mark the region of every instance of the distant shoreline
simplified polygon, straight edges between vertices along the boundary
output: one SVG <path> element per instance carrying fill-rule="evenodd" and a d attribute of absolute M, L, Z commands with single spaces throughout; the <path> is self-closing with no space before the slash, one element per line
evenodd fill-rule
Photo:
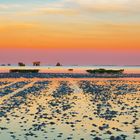
<path fill-rule="evenodd" d="M 0 79 L 5 78 L 140 78 L 140 73 L 138 74 L 118 74 L 120 75 L 116 74 L 118 75 L 112 74 L 86 74 L 82 73 L 84 74 L 78 73 L 0 73 Z"/>
<path fill-rule="evenodd" d="M 90 70 L 103 68 L 108 70 L 112 69 L 115 70 L 124 69 L 124 73 L 129 74 L 140 74 L 140 67 L 132 66 L 126 66 L 128 67 L 122 66 L 104 66 L 100 65 L 102 66 L 22 66 L 24 67 L 20 66 L 0 66 L 0 73 L 7 73 L 10 71 L 8 70 L 15 69 L 39 69 L 39 72 L 42 73 L 68 73 L 75 74 L 73 73 L 87 74 L 86 70 L 92 69 Z"/>

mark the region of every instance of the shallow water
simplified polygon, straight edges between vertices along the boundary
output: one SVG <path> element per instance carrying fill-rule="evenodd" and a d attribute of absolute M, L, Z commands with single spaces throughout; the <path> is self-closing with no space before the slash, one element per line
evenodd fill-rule
<path fill-rule="evenodd" d="M 122 69 L 126 70 L 123 72 L 128 73 L 140 73 L 140 66 L 102 66 L 98 65 L 100 66 L 63 66 L 59 67 L 55 66 L 41 66 L 37 67 L 33 66 L 20 67 L 16 66 L 0 66 L 0 73 L 5 72 L 7 72 L 11 69 L 21 69 L 25 68 L 30 69 L 40 69 L 40 72 L 56 73 L 86 73 L 86 70 L 91 69 L 97 69 L 101 68 L 108 69 L 114 69 L 119 70 L 117 69 Z M 73 69 L 73 71 L 69 71 L 69 69 Z"/>
<path fill-rule="evenodd" d="M 139 140 L 140 136 L 140 80 L 136 79 L 67 79 L 36 79 L 38 78 L 26 79 L 21 78 L 17 79 L 0 79 L 0 139 L 7 140 L 66 140 L 70 139 L 77 140 L 107 139 L 116 140 L 130 140 L 134 139 Z"/>

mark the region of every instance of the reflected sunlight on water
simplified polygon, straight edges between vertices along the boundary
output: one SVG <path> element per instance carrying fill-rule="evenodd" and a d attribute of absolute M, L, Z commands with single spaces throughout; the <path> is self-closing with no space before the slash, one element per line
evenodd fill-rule
<path fill-rule="evenodd" d="M 53 140 L 71 140 L 69 139 L 78 140 L 106 139 L 117 140 L 123 140 L 125 139 L 130 140 L 134 139 L 139 140 L 140 132 L 140 80 L 138 79 L 69 79 L 44 79 L 34 78 L 30 79 L 22 78 L 17 79 L 1 79 L 0 82 L 0 138 L 6 140 L 46 140 L 44 139 Z"/>
<path fill-rule="evenodd" d="M 124 69 L 125 71 L 125 73 L 140 73 L 140 66 L 59 66 L 61 67 L 55 66 L 29 66 L 22 67 L 14 66 L 0 66 L 0 72 L 9 72 L 10 69 L 26 69 L 24 68 L 29 69 L 40 69 L 40 72 L 56 73 L 86 73 L 86 70 L 91 69 L 97 69 L 101 68 L 110 69 L 116 69 L 116 70 L 120 69 Z M 72 70 L 72 71 L 70 70 L 71 68 Z"/>

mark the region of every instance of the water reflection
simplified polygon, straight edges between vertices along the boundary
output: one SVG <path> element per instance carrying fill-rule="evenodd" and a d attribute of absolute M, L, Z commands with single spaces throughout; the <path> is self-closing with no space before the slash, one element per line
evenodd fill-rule
<path fill-rule="evenodd" d="M 55 140 L 71 139 L 78 140 L 89 140 L 96 139 L 94 140 L 107 139 L 114 140 L 135 139 L 139 140 L 140 130 L 140 81 L 131 79 L 127 80 L 121 80 L 117 79 L 113 80 L 106 79 L 102 80 L 96 79 L 97 80 L 90 79 L 86 80 L 66 79 L 57 80 L 59 79 L 26 79 L 10 80 L 10 83 L 5 78 L 5 81 L 0 81 L 1 91 L 0 96 L 1 100 L 0 105 L 0 138 L 7 140 L 47 140 Z"/>

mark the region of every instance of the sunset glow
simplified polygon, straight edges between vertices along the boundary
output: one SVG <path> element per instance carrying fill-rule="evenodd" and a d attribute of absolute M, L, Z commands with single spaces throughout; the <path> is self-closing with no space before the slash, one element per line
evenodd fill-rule
<path fill-rule="evenodd" d="M 140 56 L 139 54 L 140 50 L 140 0 L 135 0 L 135 2 L 131 0 L 84 0 L 34 0 L 23 1 L 15 0 L 6 0 L 4 1 L 0 0 L 0 63 L 16 63 L 21 60 L 29 63 L 34 60 L 40 60 L 44 63 L 50 63 L 52 64 L 58 61 L 60 61 L 65 64 L 81 64 L 85 65 L 92 64 L 129 64 L 134 65 L 139 64 Z M 73 60 L 77 58 L 76 62 Z M 84 57 L 84 59 L 80 59 Z"/>

